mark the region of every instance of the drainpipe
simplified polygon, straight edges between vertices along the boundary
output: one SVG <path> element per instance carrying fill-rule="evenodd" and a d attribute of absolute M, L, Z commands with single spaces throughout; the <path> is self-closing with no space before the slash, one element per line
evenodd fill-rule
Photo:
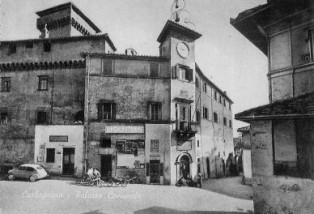
<path fill-rule="evenodd" d="M 87 143 L 88 145 L 89 127 L 89 84 L 90 78 L 89 71 L 91 63 L 90 57 L 89 53 L 87 53 L 86 58 L 86 69 L 87 75 L 86 88 L 85 92 L 86 92 L 85 98 L 86 98 L 85 102 L 86 108 L 84 109 L 88 112 L 85 112 L 86 117 L 85 118 L 84 122 L 85 134 L 85 156 L 84 161 L 85 173 L 87 173 L 87 169 L 88 155 L 88 148 Z"/>

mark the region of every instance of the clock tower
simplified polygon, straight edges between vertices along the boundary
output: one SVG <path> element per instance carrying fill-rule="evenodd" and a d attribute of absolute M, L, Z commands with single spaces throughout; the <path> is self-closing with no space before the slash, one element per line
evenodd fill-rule
<path fill-rule="evenodd" d="M 159 36 L 157 40 L 160 44 L 159 49 L 161 57 L 167 57 L 170 59 L 169 64 L 171 75 L 171 86 L 170 95 L 171 103 L 170 109 L 171 121 L 176 121 L 171 127 L 172 131 L 169 152 L 170 150 L 171 168 L 171 175 L 195 175 L 197 171 L 195 139 L 196 129 L 192 127 L 193 122 L 196 116 L 195 111 L 195 46 L 195 41 L 202 35 L 190 29 L 175 22 L 168 20 Z M 175 184 L 176 180 L 176 176 L 171 176 L 171 183 Z M 183 165 L 187 166 L 182 168 Z"/>

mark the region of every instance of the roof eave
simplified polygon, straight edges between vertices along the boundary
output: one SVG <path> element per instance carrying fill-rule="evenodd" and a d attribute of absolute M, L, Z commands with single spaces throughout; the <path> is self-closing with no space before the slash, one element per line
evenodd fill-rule
<path fill-rule="evenodd" d="M 161 43 L 168 34 L 171 29 L 177 31 L 185 32 L 184 33 L 185 35 L 189 37 L 190 37 L 195 40 L 201 37 L 202 35 L 199 33 L 186 27 L 173 22 L 169 20 L 168 20 L 158 37 L 157 40 L 157 41 Z"/>

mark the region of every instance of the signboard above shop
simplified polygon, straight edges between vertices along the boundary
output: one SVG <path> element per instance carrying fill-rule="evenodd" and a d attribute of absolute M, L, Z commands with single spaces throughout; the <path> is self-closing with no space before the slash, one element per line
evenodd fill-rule
<path fill-rule="evenodd" d="M 133 126 L 129 125 L 109 125 L 105 126 L 105 133 L 108 134 L 143 134 L 144 132 L 144 126 L 142 125 Z"/>
<path fill-rule="evenodd" d="M 68 136 L 62 135 L 50 135 L 49 138 L 49 142 L 68 142 Z"/>

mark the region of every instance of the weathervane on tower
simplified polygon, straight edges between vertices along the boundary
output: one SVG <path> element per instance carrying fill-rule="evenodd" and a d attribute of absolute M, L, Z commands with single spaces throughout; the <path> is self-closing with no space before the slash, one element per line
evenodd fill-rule
<path fill-rule="evenodd" d="M 185 0 L 174 0 L 174 1 L 171 7 L 171 20 L 172 20 L 177 23 L 185 25 L 192 25 L 194 29 L 194 31 L 196 27 L 194 23 L 191 22 L 191 16 L 189 12 L 185 9 L 186 4 Z"/>

